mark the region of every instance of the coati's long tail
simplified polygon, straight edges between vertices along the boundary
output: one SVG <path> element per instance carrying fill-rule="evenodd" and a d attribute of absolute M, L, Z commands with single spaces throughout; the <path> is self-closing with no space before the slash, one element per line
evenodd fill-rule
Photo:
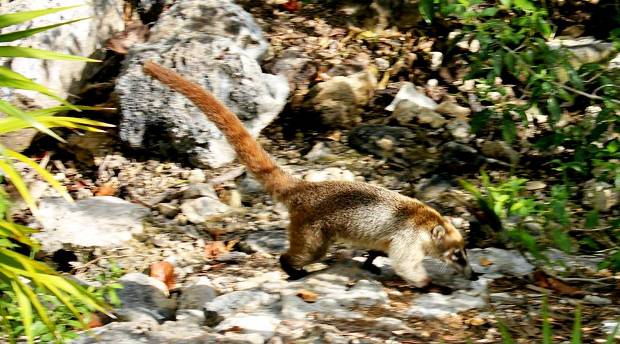
<path fill-rule="evenodd" d="M 145 72 L 185 96 L 195 104 L 217 127 L 225 136 L 237 153 L 237 157 L 262 184 L 271 196 L 278 199 L 292 186 L 299 181 L 281 169 L 255 139 L 251 136 L 237 116 L 209 92 L 196 83 L 188 80 L 177 73 L 151 61 L 145 61 L 143 68 Z"/>

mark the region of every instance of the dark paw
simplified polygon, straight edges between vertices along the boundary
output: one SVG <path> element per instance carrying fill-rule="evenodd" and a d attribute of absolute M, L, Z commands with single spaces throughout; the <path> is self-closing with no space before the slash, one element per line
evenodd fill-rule
<path fill-rule="evenodd" d="M 295 270 L 297 271 L 292 272 L 294 271 L 287 272 L 288 276 L 289 276 L 287 280 L 292 281 L 300 279 L 305 277 L 309 275 L 309 274 L 307 271 L 303 270 Z"/>
<path fill-rule="evenodd" d="M 366 263 L 362 265 L 362 269 L 366 270 L 376 275 L 380 275 L 382 271 L 381 270 L 380 268 L 373 264 L 372 263 L 368 264 L 366 264 Z"/>
<path fill-rule="evenodd" d="M 289 263 L 287 259 L 282 256 L 281 255 L 280 260 L 281 267 L 284 271 L 289 276 L 288 280 L 295 280 L 300 279 L 307 276 L 308 272 L 302 269 L 298 269 L 294 267 Z"/>

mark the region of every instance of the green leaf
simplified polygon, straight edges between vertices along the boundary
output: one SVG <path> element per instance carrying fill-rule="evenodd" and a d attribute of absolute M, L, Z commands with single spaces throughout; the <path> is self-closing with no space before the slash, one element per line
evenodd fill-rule
<path fill-rule="evenodd" d="M 560 120 L 561 116 L 561 109 L 559 103 L 555 97 L 551 97 L 547 99 L 547 111 L 548 109 L 550 115 L 549 118 L 551 122 L 555 124 L 556 123 Z"/>
<path fill-rule="evenodd" d="M 585 223 L 585 227 L 591 229 L 597 227 L 599 224 L 599 215 L 598 210 L 594 209 L 587 213 Z"/>
<path fill-rule="evenodd" d="M 43 179 L 45 181 L 60 194 L 63 198 L 69 202 L 73 202 L 73 200 L 67 192 L 65 187 L 60 184 L 54 177 L 53 175 L 31 159 L 18 152 L 5 148 L 3 152 L 6 156 L 10 157 L 19 161 L 25 164 L 37 172 Z"/>
<path fill-rule="evenodd" d="M 46 325 L 50 330 L 50 331 L 56 335 L 57 339 L 60 339 L 55 330 L 55 325 L 49 318 L 46 310 L 40 302 L 35 293 L 27 286 L 22 284 L 22 289 L 27 295 L 30 302 L 37 312 L 39 317 Z M 37 279 L 31 278 L 36 284 Z"/>
<path fill-rule="evenodd" d="M 565 252 L 571 252 L 572 250 L 572 242 L 569 235 L 565 232 L 559 229 L 554 229 L 552 232 L 553 239 L 556 246 L 556 247 Z"/>
<path fill-rule="evenodd" d="M 24 328 L 28 343 L 34 343 L 34 338 L 32 329 L 33 315 L 32 308 L 32 304 L 27 296 L 22 289 L 20 284 L 16 276 L 11 282 L 12 288 L 16 296 L 20 315 Z"/>
<path fill-rule="evenodd" d="M 537 21 L 538 28 L 545 38 L 549 38 L 552 34 L 552 30 L 551 25 L 548 21 L 541 17 L 539 17 Z"/>
<path fill-rule="evenodd" d="M 53 92 L 45 87 L 25 77 L 18 73 L 16 73 L 5 67 L 0 66 L 0 87 L 5 87 L 19 89 L 36 91 L 57 100 L 65 105 L 74 108 L 71 104 L 64 99 L 58 96 Z"/>
<path fill-rule="evenodd" d="M 512 0 L 500 0 L 500 3 L 507 8 L 508 8 L 508 9 L 512 7 Z"/>
<path fill-rule="evenodd" d="M 612 154 L 617 152 L 619 147 L 619 144 L 617 140 L 612 140 L 614 141 L 611 141 L 607 144 L 606 149 L 609 153 L 613 153 Z"/>
<path fill-rule="evenodd" d="M 582 78 L 579 75 L 573 68 L 569 68 L 567 72 L 568 72 L 569 78 L 572 85 L 579 90 L 584 90 L 584 86 Z"/>
<path fill-rule="evenodd" d="M 490 8 L 486 8 L 480 12 L 480 16 L 483 17 L 491 17 L 495 16 L 499 9 L 495 7 L 488 7 Z"/>
<path fill-rule="evenodd" d="M 31 58 L 42 59 L 63 60 L 74 61 L 97 62 L 101 62 L 97 60 L 84 57 L 60 53 L 46 50 L 32 48 L 13 46 L 0 46 L 0 56 L 5 57 L 18 57 Z"/>
<path fill-rule="evenodd" d="M 500 318 L 497 318 L 499 331 L 501 335 L 503 343 L 506 344 L 514 344 L 515 342 L 510 333 L 507 327 L 504 323 Z"/>
<path fill-rule="evenodd" d="M 580 344 L 582 343 L 581 338 L 581 308 L 579 304 L 578 303 L 575 309 L 574 321 L 573 330 L 571 338 L 571 344 Z"/>
<path fill-rule="evenodd" d="M 34 35 L 41 32 L 47 31 L 56 27 L 66 25 L 84 20 L 91 17 L 86 17 L 55 24 L 19 31 L 4 34 L 0 34 L 0 42 L 8 42 L 13 41 Z"/>
<path fill-rule="evenodd" d="M 563 88 L 559 88 L 558 90 L 557 88 L 557 93 L 558 97 L 559 97 L 565 101 L 571 103 L 571 104 L 574 103 L 574 98 L 575 98 L 572 94 L 568 92 L 564 89 Z"/>
<path fill-rule="evenodd" d="M 516 60 L 514 54 L 510 52 L 506 52 L 508 53 L 503 54 L 504 63 L 509 71 L 514 73 L 515 71 L 515 62 Z"/>
<path fill-rule="evenodd" d="M 16 117 L 18 119 L 26 123 L 30 126 L 58 140 L 62 142 L 66 142 L 63 139 L 46 127 L 40 122 L 36 120 L 33 116 L 14 107 L 9 103 L 5 101 L 0 99 L 0 112 L 3 112 L 10 116 Z"/>
<path fill-rule="evenodd" d="M 483 128 L 487 125 L 490 119 L 495 113 L 493 110 L 489 109 L 484 109 L 483 111 L 477 112 L 473 115 L 471 122 L 470 120 L 470 125 L 473 133 L 477 133 Z"/>
<path fill-rule="evenodd" d="M 75 6 L 70 6 L 53 8 L 40 10 L 26 11 L 15 13 L 0 15 L 0 28 L 9 26 L 25 22 L 38 17 L 74 8 L 84 6 L 82 5 L 73 5 Z"/>
<path fill-rule="evenodd" d="M 434 16 L 434 0 L 420 0 L 419 5 L 419 10 L 422 16 L 427 23 L 432 23 Z"/>
<path fill-rule="evenodd" d="M 503 65 L 503 54 L 501 50 L 497 50 L 493 58 L 493 68 L 494 76 L 501 76 Z"/>
<path fill-rule="evenodd" d="M 504 141 L 505 141 L 509 144 L 511 144 L 514 140 L 516 138 L 517 132 L 516 124 L 508 112 L 505 112 L 502 121 L 502 133 Z"/>
<path fill-rule="evenodd" d="M 19 173 L 13 168 L 11 164 L 3 159 L 0 159 L 0 169 L 10 180 L 26 204 L 31 210 L 35 214 L 37 214 L 37 209 L 36 204 L 27 187 L 23 179 Z"/>
<path fill-rule="evenodd" d="M 514 0 L 514 5 L 515 7 L 524 11 L 532 11 L 536 10 L 536 8 L 530 1 L 526 0 Z"/>

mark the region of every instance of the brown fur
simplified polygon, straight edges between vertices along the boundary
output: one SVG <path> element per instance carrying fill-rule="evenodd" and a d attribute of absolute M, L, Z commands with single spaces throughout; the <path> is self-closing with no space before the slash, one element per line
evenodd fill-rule
<path fill-rule="evenodd" d="M 149 61 L 144 64 L 145 72 L 189 98 L 223 133 L 236 151 L 239 159 L 256 177 L 272 196 L 287 205 L 290 215 L 289 235 L 290 249 L 280 257 L 282 268 L 294 279 L 305 275 L 304 266 L 323 257 L 330 245 L 336 241 L 344 241 L 369 250 L 386 252 L 392 261 L 395 271 L 406 280 L 416 286 L 422 286 L 428 283 L 428 278 L 420 262 L 426 254 L 441 258 L 452 264 L 456 261 L 455 251 L 463 252 L 463 239 L 460 233 L 436 211 L 419 201 L 380 187 L 365 183 L 333 181 L 321 182 L 306 182 L 291 176 L 281 169 L 247 131 L 240 120 L 227 108 L 200 86 L 165 68 Z M 468 266 L 458 267 L 467 271 Z"/>

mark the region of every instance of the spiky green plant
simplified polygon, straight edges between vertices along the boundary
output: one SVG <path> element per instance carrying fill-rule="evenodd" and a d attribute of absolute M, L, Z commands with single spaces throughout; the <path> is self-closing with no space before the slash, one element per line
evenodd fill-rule
<path fill-rule="evenodd" d="M 76 302 L 81 304 L 92 310 L 107 312 L 107 306 L 100 301 L 84 288 L 73 281 L 65 278 L 46 265 L 16 251 L 18 244 L 28 246 L 35 253 L 39 245 L 29 237 L 33 229 L 13 223 L 6 215 L 8 207 L 4 191 L 0 188 L 0 284 L 6 292 L 0 292 L 0 327 L 4 328 L 10 342 L 16 341 L 12 327 L 15 319 L 11 318 L 9 307 L 17 307 L 24 333 L 29 343 L 34 342 L 33 321 L 38 318 L 49 330 L 57 342 L 62 341 L 38 292 L 52 295 L 72 312 L 77 319 L 81 313 L 76 306 Z M 28 128 L 34 128 L 61 141 L 64 140 L 50 129 L 55 128 L 70 128 L 91 131 L 102 131 L 97 127 L 110 127 L 110 125 L 88 119 L 54 115 L 69 110 L 80 110 L 93 108 L 74 106 L 44 86 L 6 67 L 0 66 L 0 87 L 37 91 L 60 102 L 59 106 L 31 111 L 21 110 L 5 100 L 0 99 L 0 112 L 6 116 L 0 120 L 0 134 L 5 134 Z M 24 163 L 35 171 L 68 201 L 73 201 L 64 187 L 46 170 L 25 155 L 0 145 L 0 171 L 15 187 L 35 216 L 37 212 L 36 202 L 30 194 L 25 181 L 13 166 L 15 162 Z M 49 51 L 5 44 L 63 25 L 86 19 L 82 18 L 51 25 L 0 34 L 0 57 L 13 57 L 97 62 L 92 59 Z M 38 17 L 78 7 L 70 6 L 0 15 L 0 29 L 26 22 Z"/>

